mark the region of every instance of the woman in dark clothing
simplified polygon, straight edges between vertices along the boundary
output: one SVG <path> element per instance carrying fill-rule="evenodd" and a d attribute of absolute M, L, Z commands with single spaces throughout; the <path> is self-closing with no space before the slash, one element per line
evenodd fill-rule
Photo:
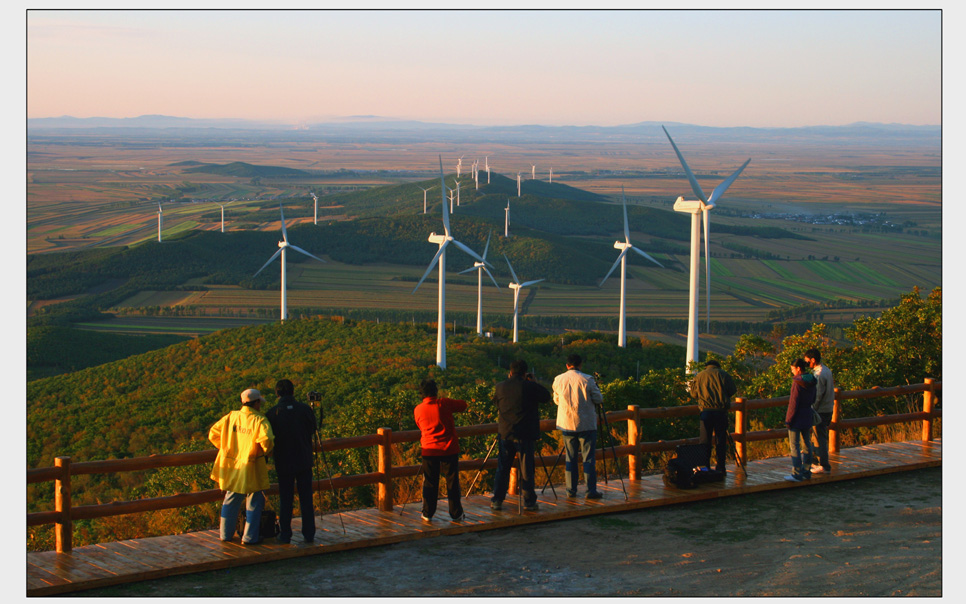
<path fill-rule="evenodd" d="M 793 469 L 793 473 L 785 477 L 786 480 L 796 482 L 811 478 L 812 443 L 810 437 L 810 433 L 812 426 L 812 406 L 815 402 L 817 381 L 810 371 L 807 363 L 802 359 L 797 359 L 791 365 L 791 370 L 793 377 L 789 402 L 785 422 L 788 429 L 789 446 Z M 800 446 L 804 442 L 804 450 Z"/>

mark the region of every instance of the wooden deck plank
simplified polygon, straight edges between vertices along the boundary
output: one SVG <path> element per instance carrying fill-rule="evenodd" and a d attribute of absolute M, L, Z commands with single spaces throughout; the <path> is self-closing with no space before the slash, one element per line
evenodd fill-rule
<path fill-rule="evenodd" d="M 600 500 L 587 500 L 583 493 L 574 498 L 567 497 L 562 485 L 556 485 L 557 497 L 550 490 L 538 493 L 539 511 L 519 513 L 517 496 L 507 496 L 501 511 L 490 510 L 490 496 L 481 493 L 464 498 L 465 521 L 451 523 L 445 501 L 441 501 L 434 519 L 430 523 L 420 520 L 420 501 L 399 504 L 390 512 L 368 509 L 334 512 L 318 516 L 315 543 L 303 544 L 300 518 L 293 518 L 293 543 L 280 544 L 271 539 L 253 547 L 220 540 L 217 529 L 80 547 L 71 553 L 31 552 L 27 554 L 27 596 L 52 595 L 120 583 L 227 567 L 475 531 L 526 525 L 540 522 L 667 505 L 844 480 L 920 468 L 942 466 L 941 440 L 933 443 L 905 442 L 851 448 L 829 456 L 833 472 L 814 475 L 812 480 L 798 483 L 784 481 L 792 466 L 786 456 L 748 462 L 747 475 L 730 466 L 724 482 L 712 483 L 686 490 L 665 487 L 661 473 L 646 475 L 638 482 L 611 478 L 597 487 L 604 495 Z"/>

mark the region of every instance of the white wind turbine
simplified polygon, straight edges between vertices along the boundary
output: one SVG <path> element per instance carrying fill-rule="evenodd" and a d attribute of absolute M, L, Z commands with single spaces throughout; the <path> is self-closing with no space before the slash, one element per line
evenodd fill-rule
<path fill-rule="evenodd" d="M 287 290 L 286 251 L 290 248 L 295 251 L 324 263 L 325 261 L 318 257 L 288 242 L 284 214 L 280 203 L 281 227 L 283 240 L 278 243 L 279 250 L 252 276 L 255 277 L 278 257 L 281 256 L 281 320 L 284 321 L 287 317 Z"/>
<path fill-rule="evenodd" d="M 620 262 L 621 268 L 620 297 L 618 347 L 626 347 L 626 302 L 625 293 L 627 252 L 631 250 L 662 267 L 664 266 L 652 257 L 630 243 L 629 228 L 624 192 L 622 186 L 622 201 L 623 209 L 625 242 L 617 241 L 613 244 L 616 249 L 622 250 L 617 259 L 599 285 L 601 288 Z"/>
<path fill-rule="evenodd" d="M 424 205 L 423 213 L 426 214 L 427 212 L 427 198 L 426 196 L 428 191 L 435 187 L 434 186 L 427 189 L 425 189 L 421 187 L 419 187 L 424 193 L 424 202 L 423 207 Z"/>
<path fill-rule="evenodd" d="M 550 167 L 549 172 L 549 182 L 552 183 L 552 175 L 553 177 L 552 167 Z"/>
<path fill-rule="evenodd" d="M 318 219 L 318 199 L 314 192 L 310 192 L 311 196 L 313 197 L 314 203 L 314 224 L 317 225 Z"/>
<path fill-rule="evenodd" d="M 533 164 L 531 164 L 531 178 L 534 179 L 535 179 L 535 165 Z"/>
<path fill-rule="evenodd" d="M 520 283 L 518 278 L 505 254 L 504 257 L 510 270 L 513 280 L 508 286 L 510 289 L 514 290 L 514 304 L 513 327 L 513 343 L 518 343 L 518 322 L 519 300 L 520 290 L 525 287 L 531 286 L 546 279 L 539 279 Z"/>
<path fill-rule="evenodd" d="M 482 261 L 475 262 L 473 266 L 459 273 L 462 274 L 470 272 L 474 270 L 478 270 L 478 288 L 477 321 L 477 333 L 482 335 L 482 275 L 484 270 L 497 288 L 500 289 L 495 279 L 487 268 L 485 263 L 491 236 L 488 235 L 486 246 L 482 255 Z"/>
<path fill-rule="evenodd" d="M 522 196 L 521 195 L 521 174 L 519 171 L 517 174 L 517 179 L 518 197 Z"/>
<path fill-rule="evenodd" d="M 488 163 L 488 156 L 485 156 L 485 163 L 486 163 L 485 167 L 487 174 L 487 184 L 490 184 L 490 169 Z"/>
<path fill-rule="evenodd" d="M 730 176 L 717 186 L 709 198 L 705 195 L 692 171 L 666 129 L 662 127 L 684 169 L 693 191 L 699 200 L 685 201 L 682 195 L 677 199 L 673 207 L 675 211 L 691 214 L 691 250 L 689 300 L 689 319 L 686 358 L 686 369 L 698 356 L 698 337 L 697 330 L 698 308 L 698 291 L 701 226 L 702 221 L 704 228 L 706 276 L 707 290 L 706 294 L 708 330 L 710 326 L 710 269 L 709 246 L 709 213 L 727 189 L 750 162 L 750 158 Z"/>
<path fill-rule="evenodd" d="M 505 238 L 508 238 L 509 234 L 508 231 L 509 223 L 510 205 L 509 198 L 507 198 L 507 206 L 505 209 Z"/>
<path fill-rule="evenodd" d="M 460 203 L 460 182 L 457 178 L 456 183 L 456 206 L 459 207 Z"/>
<path fill-rule="evenodd" d="M 446 247 L 451 243 L 474 258 L 487 264 L 485 260 L 464 244 L 454 239 L 450 233 L 449 215 L 446 210 L 445 187 L 442 165 L 440 156 L 440 178 L 443 189 L 442 194 L 442 214 L 444 230 L 444 235 L 437 235 L 434 231 L 428 238 L 429 242 L 439 244 L 439 249 L 412 293 L 414 293 L 436 265 L 439 264 L 438 317 L 436 363 L 441 368 L 446 369 L 445 330 L 445 277 Z"/>
<path fill-rule="evenodd" d="M 158 242 L 162 242 L 163 213 L 162 206 L 160 202 L 158 202 L 158 216 L 157 214 L 158 220 Z"/>
<path fill-rule="evenodd" d="M 462 161 L 463 157 L 462 155 L 458 160 L 457 169 L 457 178 L 459 178 L 461 174 Z"/>
<path fill-rule="evenodd" d="M 221 208 L 221 232 L 224 233 L 225 231 L 225 206 L 229 204 L 219 204 Z"/>

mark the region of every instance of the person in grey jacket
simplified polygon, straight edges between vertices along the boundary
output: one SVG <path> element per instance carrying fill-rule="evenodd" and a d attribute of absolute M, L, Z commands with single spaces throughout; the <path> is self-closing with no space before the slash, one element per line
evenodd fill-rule
<path fill-rule="evenodd" d="M 565 467 L 566 489 L 570 497 L 576 497 L 579 477 L 578 458 L 578 449 L 583 458 L 583 465 L 588 499 L 598 499 L 602 496 L 596 487 L 596 464 L 597 406 L 603 403 L 602 395 L 596 382 L 591 376 L 581 372 L 582 358 L 577 354 L 570 354 L 566 362 L 567 371 L 557 376 L 552 384 L 553 399 L 557 407 L 557 427 L 563 435 L 565 451 Z"/>
<path fill-rule="evenodd" d="M 834 407 L 834 379 L 831 370 L 821 363 L 821 356 L 818 349 L 812 348 L 805 353 L 804 357 L 817 381 L 816 390 L 816 399 L 813 407 L 818 413 L 822 421 L 814 426 L 818 463 L 812 464 L 811 473 L 820 473 L 829 472 L 831 468 L 828 456 L 828 434 Z"/>

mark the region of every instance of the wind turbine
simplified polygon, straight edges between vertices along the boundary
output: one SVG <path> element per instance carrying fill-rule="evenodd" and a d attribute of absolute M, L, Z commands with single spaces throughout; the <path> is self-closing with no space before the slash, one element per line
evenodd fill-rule
<path fill-rule="evenodd" d="M 509 236 L 508 230 L 509 222 L 510 205 L 509 198 L 507 198 L 507 206 L 505 210 L 505 238 L 508 238 Z"/>
<path fill-rule="evenodd" d="M 488 163 L 488 156 L 485 156 L 485 161 L 486 165 L 485 166 L 487 174 L 487 184 L 490 184 L 490 169 Z"/>
<path fill-rule="evenodd" d="M 462 156 L 458 159 L 457 170 L 457 178 L 459 178 L 461 174 L 461 169 L 463 156 Z"/>
<path fill-rule="evenodd" d="M 286 251 L 290 248 L 295 251 L 324 263 L 325 261 L 318 257 L 288 242 L 284 214 L 280 203 L 281 227 L 283 240 L 278 243 L 279 250 L 252 276 L 255 277 L 278 257 L 281 256 L 281 320 L 284 321 L 287 317 L 287 283 L 286 260 Z"/>
<path fill-rule="evenodd" d="M 219 204 L 221 208 L 221 232 L 224 233 L 225 231 L 225 206 L 229 204 Z"/>
<path fill-rule="evenodd" d="M 457 178 L 456 183 L 456 206 L 459 207 L 460 203 L 460 182 Z"/>
<path fill-rule="evenodd" d="M 507 286 L 514 291 L 514 305 L 513 328 L 513 343 L 518 343 L 518 321 L 519 299 L 520 290 L 525 287 L 531 286 L 546 279 L 539 279 L 520 283 L 518 278 L 505 254 L 503 254 L 514 280 Z"/>
<path fill-rule="evenodd" d="M 163 212 L 161 202 L 158 202 L 158 208 L 159 206 L 158 215 L 158 243 L 162 242 L 162 236 L 163 216 Z"/>
<path fill-rule="evenodd" d="M 517 174 L 518 198 L 519 197 L 521 196 L 521 174 L 519 171 Z"/>
<path fill-rule="evenodd" d="M 552 183 L 552 177 L 553 173 L 552 171 L 552 167 L 550 167 L 549 172 L 549 182 Z"/>
<path fill-rule="evenodd" d="M 482 335 L 482 275 L 484 270 L 497 288 L 500 289 L 495 279 L 487 268 L 485 263 L 491 236 L 488 235 L 486 246 L 482 255 L 482 262 L 478 261 L 471 267 L 459 273 L 462 274 L 470 272 L 474 270 L 478 270 L 478 278 L 477 333 Z"/>
<path fill-rule="evenodd" d="M 310 192 L 310 193 L 314 200 L 314 224 L 317 225 L 318 211 L 318 199 L 314 192 Z"/>
<path fill-rule="evenodd" d="M 436 363 L 441 368 L 446 369 L 445 330 L 445 277 L 446 247 L 451 243 L 474 258 L 487 264 L 485 260 L 464 244 L 454 239 L 450 233 L 449 215 L 446 210 L 445 187 L 441 158 L 439 160 L 442 191 L 442 215 L 444 230 L 444 234 L 438 235 L 433 231 L 429 237 L 428 242 L 439 244 L 439 249 L 412 293 L 414 293 L 432 270 L 438 263 L 439 267 L 438 294 L 438 321 L 437 340 Z"/>
<path fill-rule="evenodd" d="M 630 243 L 629 228 L 624 192 L 622 186 L 622 201 L 623 209 L 625 242 L 615 241 L 614 245 L 615 249 L 622 250 L 617 259 L 599 285 L 601 288 L 620 262 L 621 268 L 620 299 L 618 345 L 622 348 L 626 347 L 626 303 L 625 292 L 627 251 L 632 250 L 647 259 L 662 267 L 662 265 L 652 257 Z"/>
<path fill-rule="evenodd" d="M 709 198 L 705 195 L 698 182 L 667 130 L 662 127 L 684 169 L 693 191 L 699 200 L 685 201 L 683 196 L 678 197 L 673 207 L 675 211 L 691 214 L 691 250 L 689 300 L 689 318 L 686 360 L 686 369 L 698 356 L 698 336 L 697 332 L 698 306 L 698 292 L 701 222 L 704 227 L 706 275 L 707 289 L 706 299 L 707 305 L 707 328 L 710 328 L 710 263 L 708 247 L 709 243 L 709 213 L 715 206 L 715 202 L 720 199 L 726 190 L 750 162 L 750 158 L 730 176 L 717 186 Z"/>
<path fill-rule="evenodd" d="M 531 164 L 531 169 L 532 174 L 531 178 L 534 179 L 535 179 L 535 165 L 533 164 Z"/>
<path fill-rule="evenodd" d="M 424 209 L 423 213 L 426 214 L 427 212 L 427 198 L 426 196 L 428 191 L 435 187 L 432 187 L 425 189 L 421 187 L 418 187 L 424 191 Z"/>

